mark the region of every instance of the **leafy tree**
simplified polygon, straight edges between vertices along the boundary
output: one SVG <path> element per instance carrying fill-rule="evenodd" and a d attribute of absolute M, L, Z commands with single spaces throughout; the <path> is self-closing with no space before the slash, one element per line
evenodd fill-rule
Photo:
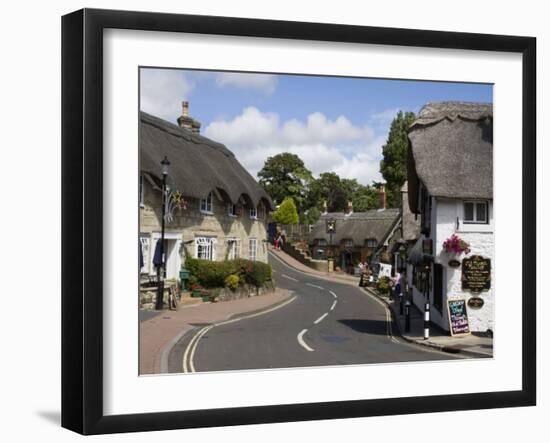
<path fill-rule="evenodd" d="M 286 197 L 282 202 L 278 208 L 273 215 L 273 220 L 278 223 L 291 225 L 298 224 L 299 218 L 296 206 L 294 201 L 292 197 Z"/>
<path fill-rule="evenodd" d="M 399 111 L 397 115 L 392 122 L 386 143 L 382 148 L 382 152 L 383 158 L 380 163 L 380 172 L 386 181 L 387 203 L 389 207 L 398 206 L 399 204 L 400 189 L 406 180 L 407 174 L 406 162 L 408 141 L 407 135 L 408 129 L 415 119 L 415 114 L 411 112 L 405 112 Z"/>
<path fill-rule="evenodd" d="M 309 184 L 314 179 L 311 173 L 305 166 L 303 162 L 297 155 L 286 152 L 268 158 L 265 162 L 263 167 L 258 173 L 259 183 L 271 197 L 275 204 L 281 204 L 286 197 L 292 197 L 297 206 L 300 211 L 304 210 L 306 206 L 306 201 Z"/>
<path fill-rule="evenodd" d="M 343 183 L 339 176 L 333 172 L 324 172 L 311 185 L 313 195 L 318 199 L 317 206 L 322 206 L 324 200 L 327 202 L 327 208 L 329 212 L 338 212 L 346 210 L 348 200 L 350 196 L 345 186 L 349 187 L 349 183 Z"/>
<path fill-rule="evenodd" d="M 379 207 L 379 193 L 377 188 L 373 186 L 367 186 L 359 185 L 359 187 L 353 196 L 353 208 L 354 212 L 362 212 L 366 211 L 370 209 L 375 209 Z"/>
<path fill-rule="evenodd" d="M 321 211 L 316 207 L 314 206 L 299 215 L 299 220 L 300 224 L 308 225 L 312 225 L 316 223 L 319 219 L 321 215 Z"/>

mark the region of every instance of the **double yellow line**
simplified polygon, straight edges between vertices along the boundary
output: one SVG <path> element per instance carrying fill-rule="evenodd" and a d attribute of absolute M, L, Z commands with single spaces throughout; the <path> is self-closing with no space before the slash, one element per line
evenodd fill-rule
<path fill-rule="evenodd" d="M 194 358 L 197 347 L 200 340 L 206 333 L 215 327 L 229 324 L 269 313 L 281 308 L 289 304 L 295 300 L 297 296 L 294 296 L 286 301 L 275 306 L 262 311 L 232 319 L 212 324 L 213 325 L 206 326 L 197 331 L 190 341 L 184 352 L 183 359 L 183 366 L 182 368 L 184 373 L 192 373 L 196 372 L 194 364 Z"/>

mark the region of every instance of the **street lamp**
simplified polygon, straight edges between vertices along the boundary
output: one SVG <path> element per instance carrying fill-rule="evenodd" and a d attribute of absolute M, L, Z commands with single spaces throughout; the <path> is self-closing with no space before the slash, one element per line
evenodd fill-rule
<path fill-rule="evenodd" d="M 160 311 L 163 307 L 164 283 L 166 264 L 164 252 L 165 223 L 166 203 L 166 181 L 169 171 L 170 163 L 166 155 L 161 162 L 163 180 L 162 187 L 162 202 L 161 225 L 161 243 L 160 247 L 161 265 L 157 269 L 157 280 L 158 284 L 157 291 L 156 309 Z"/>
<path fill-rule="evenodd" d="M 329 250 L 330 256 L 326 256 L 329 260 L 333 260 L 333 259 L 332 238 L 333 235 L 336 231 L 336 220 L 333 218 L 331 218 L 326 221 L 326 231 L 329 235 Z M 333 270 L 334 268 L 334 260 L 332 263 Z M 329 264 L 329 273 L 330 271 L 330 262 Z"/>

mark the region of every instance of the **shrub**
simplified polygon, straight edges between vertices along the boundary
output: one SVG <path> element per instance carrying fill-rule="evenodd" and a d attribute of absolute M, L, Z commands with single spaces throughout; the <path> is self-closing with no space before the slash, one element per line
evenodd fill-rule
<path fill-rule="evenodd" d="M 229 288 L 230 290 L 234 291 L 238 288 L 239 284 L 239 276 L 235 274 L 231 274 L 225 278 L 225 287 Z"/>
<path fill-rule="evenodd" d="M 238 278 L 237 284 L 244 282 L 260 287 L 272 279 L 272 270 L 270 265 L 260 262 L 256 262 L 243 259 L 228 260 L 219 262 L 190 258 L 188 258 L 185 265 L 190 273 L 190 282 L 192 277 L 201 285 L 206 288 L 225 287 L 230 287 L 227 282 L 228 277 L 233 276 Z"/>
<path fill-rule="evenodd" d="M 264 286 L 264 284 L 272 279 L 272 270 L 271 265 L 265 263 L 259 262 L 251 262 L 252 264 L 251 270 L 247 273 L 245 277 L 247 282 L 257 287 L 258 288 Z"/>
<path fill-rule="evenodd" d="M 378 292 L 379 291 L 383 293 L 387 293 L 390 287 L 390 280 L 387 276 L 383 276 L 378 279 L 376 286 L 377 285 Z"/>

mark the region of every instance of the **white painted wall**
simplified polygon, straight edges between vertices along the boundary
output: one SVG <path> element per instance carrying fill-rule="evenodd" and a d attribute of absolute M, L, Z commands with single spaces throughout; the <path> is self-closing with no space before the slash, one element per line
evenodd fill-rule
<path fill-rule="evenodd" d="M 463 299 L 467 300 L 474 294 L 462 290 L 461 285 L 462 268 L 454 269 L 448 266 L 448 261 L 454 257 L 443 251 L 443 242 L 453 234 L 456 234 L 470 244 L 471 250 L 468 256 L 479 255 L 491 259 L 492 270 L 491 289 L 478 295 L 485 301 L 485 305 L 479 310 L 468 309 L 468 314 L 471 331 L 484 332 L 488 329 L 494 330 L 494 263 L 494 236 L 493 232 L 494 226 L 492 201 L 489 205 L 489 223 L 484 225 L 463 224 L 463 205 L 461 200 L 436 199 L 435 223 L 432 233 L 435 261 L 445 266 L 444 275 L 444 307 L 442 316 L 434 309 L 432 315 L 432 320 L 446 329 L 448 322 L 446 307 L 447 299 Z M 463 254 L 457 259 L 461 260 L 466 256 Z M 458 230 L 457 227 L 457 216 L 458 218 Z"/>

